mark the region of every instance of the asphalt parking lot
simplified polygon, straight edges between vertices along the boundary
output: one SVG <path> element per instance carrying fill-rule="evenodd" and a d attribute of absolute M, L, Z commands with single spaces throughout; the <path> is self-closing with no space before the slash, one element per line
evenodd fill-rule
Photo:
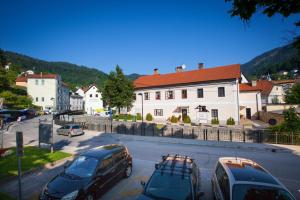
<path fill-rule="evenodd" d="M 228 156 L 235 156 L 248 158 L 254 160 L 263 166 L 281 181 L 294 195 L 298 199 L 300 199 L 300 171 L 298 166 L 300 166 L 300 156 L 290 152 L 275 152 L 259 149 L 250 149 L 208 146 L 204 145 L 189 145 L 181 143 L 177 143 L 161 142 L 159 138 L 157 141 L 151 141 L 145 137 L 134 136 L 115 134 L 108 134 L 86 131 L 86 135 L 69 138 L 65 136 L 55 136 L 56 148 L 73 153 L 79 153 L 94 147 L 106 144 L 117 143 L 123 144 L 127 146 L 134 159 L 133 162 L 133 172 L 131 177 L 127 179 L 123 179 L 100 198 L 105 200 L 118 199 L 134 199 L 142 192 L 141 180 L 147 181 L 149 177 L 152 173 L 154 168 L 154 164 L 160 160 L 162 155 L 171 154 L 178 154 L 190 156 L 194 158 L 200 169 L 201 175 L 202 189 L 205 194 L 204 199 L 212 199 L 210 180 L 213 169 L 219 157 Z M 50 179 L 63 170 L 62 166 L 58 166 L 53 168 L 34 173 L 23 179 L 23 183 L 27 186 L 23 189 L 25 199 L 34 199 Z M 22 129 L 26 135 L 26 142 L 36 139 L 37 137 L 36 129 L 29 129 L 33 126 L 28 122 L 19 126 L 18 129 Z M 0 190 L 8 193 L 14 196 L 17 194 L 17 182 L 12 182 L 0 186 Z M 7 140 L 11 139 L 10 143 L 13 144 L 14 132 L 5 134 Z M 28 180 L 35 184 L 27 184 Z M 12 130 L 16 130 L 15 126 Z M 31 143 L 33 145 L 36 141 Z"/>

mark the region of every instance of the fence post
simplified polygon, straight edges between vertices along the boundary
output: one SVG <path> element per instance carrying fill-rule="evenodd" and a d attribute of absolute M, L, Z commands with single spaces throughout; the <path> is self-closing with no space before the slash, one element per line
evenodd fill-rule
<path fill-rule="evenodd" d="M 125 134 L 127 134 L 127 127 L 125 122 L 124 126 L 125 130 Z"/>
<path fill-rule="evenodd" d="M 243 131 L 243 141 L 245 144 L 246 140 L 246 133 L 244 129 Z"/>
<path fill-rule="evenodd" d="M 205 140 L 209 139 L 208 138 L 208 129 L 206 129 L 206 131 L 205 135 L 206 139 Z"/>
<path fill-rule="evenodd" d="M 257 138 L 256 139 L 258 144 L 259 142 L 259 131 L 256 132 L 256 136 Z"/>
<path fill-rule="evenodd" d="M 205 129 L 203 129 L 203 140 L 205 140 Z"/>
<path fill-rule="evenodd" d="M 111 122 L 111 134 L 113 131 L 113 124 Z"/>
<path fill-rule="evenodd" d="M 294 142 L 293 141 L 293 130 L 291 134 L 292 139 L 291 140 L 291 141 L 292 146 Z"/>
<path fill-rule="evenodd" d="M 164 135 L 164 128 L 161 129 L 162 133 L 162 138 Z"/>
<path fill-rule="evenodd" d="M 105 132 L 106 134 L 106 124 L 104 124 Z"/>
<path fill-rule="evenodd" d="M 192 139 L 196 138 L 195 137 L 194 132 L 194 126 L 192 129 Z"/>
<path fill-rule="evenodd" d="M 173 127 L 171 127 L 171 135 L 173 138 Z"/>
<path fill-rule="evenodd" d="M 153 124 L 153 137 L 155 134 L 155 126 Z"/>
<path fill-rule="evenodd" d="M 218 128 L 217 133 L 217 141 L 220 141 L 220 138 L 219 135 L 220 137 L 219 133 L 220 135 L 219 130 Z"/>
<path fill-rule="evenodd" d="M 230 140 L 232 143 L 232 130 L 229 131 L 230 135 Z"/>
<path fill-rule="evenodd" d="M 135 133 L 134 134 L 135 124 L 132 124 L 132 132 L 133 136 Z"/>

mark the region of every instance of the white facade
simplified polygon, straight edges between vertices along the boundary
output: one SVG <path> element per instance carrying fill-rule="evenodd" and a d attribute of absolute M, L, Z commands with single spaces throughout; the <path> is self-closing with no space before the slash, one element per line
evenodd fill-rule
<path fill-rule="evenodd" d="M 217 81 L 209 83 L 199 83 L 187 85 L 151 88 L 147 89 L 135 89 L 136 99 L 130 112 L 131 114 L 142 113 L 142 101 L 139 93 L 143 93 L 144 120 L 148 112 L 151 113 L 155 121 L 165 121 L 173 115 L 177 116 L 182 115 L 183 112 L 187 111 L 187 115 L 191 118 L 192 122 L 210 123 L 212 118 L 218 118 L 221 124 L 225 124 L 228 118 L 231 117 L 239 124 L 239 93 L 238 80 L 221 81 Z M 165 94 L 169 91 L 173 91 L 175 95 L 175 99 L 167 99 Z M 206 106 L 206 109 L 210 112 L 200 112 L 196 108 L 199 106 Z M 218 88 L 224 88 L 225 96 L 219 96 Z M 203 97 L 198 96 L 198 89 L 203 89 Z M 187 98 L 183 98 L 182 94 L 182 90 L 186 90 L 187 94 Z M 156 92 L 160 92 L 160 100 L 156 100 Z M 145 97 L 147 92 L 150 96 L 148 101 Z"/>
<path fill-rule="evenodd" d="M 81 96 L 82 97 L 86 96 L 85 95 L 85 93 L 83 89 L 82 88 L 78 88 L 75 93 L 76 94 Z"/>
<path fill-rule="evenodd" d="M 28 76 L 27 83 L 27 91 L 28 95 L 32 97 L 33 101 L 33 104 L 39 106 L 43 108 L 43 110 L 50 110 L 58 112 L 63 112 L 69 110 L 69 92 L 68 88 L 64 87 L 61 80 L 60 76 L 56 75 L 50 78 L 43 77 L 43 75 L 39 76 L 34 76 L 32 77 Z"/>
<path fill-rule="evenodd" d="M 242 93 L 241 91 L 239 96 L 240 102 L 240 117 L 244 119 L 257 119 L 258 115 L 258 112 L 262 110 L 262 106 L 261 93 L 260 91 L 243 91 Z"/>
<path fill-rule="evenodd" d="M 74 94 L 70 95 L 70 110 L 74 111 L 77 110 L 82 110 L 84 109 L 83 98 L 82 96 Z"/>
<path fill-rule="evenodd" d="M 103 111 L 103 105 L 102 96 L 98 89 L 95 85 L 91 85 L 87 91 L 85 91 L 84 100 L 85 105 L 84 105 L 86 113 L 91 115 L 96 113 L 99 112 Z"/>

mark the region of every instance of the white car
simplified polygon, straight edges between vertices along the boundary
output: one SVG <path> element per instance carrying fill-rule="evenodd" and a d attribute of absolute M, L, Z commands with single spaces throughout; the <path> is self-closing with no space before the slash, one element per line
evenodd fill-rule
<path fill-rule="evenodd" d="M 212 182 L 212 188 L 214 199 L 221 200 L 254 200 L 258 199 L 275 200 L 296 200 L 293 196 L 282 183 L 273 176 L 265 169 L 261 166 L 253 161 L 248 159 L 235 157 L 223 157 L 218 160 L 217 164 L 213 173 Z"/>

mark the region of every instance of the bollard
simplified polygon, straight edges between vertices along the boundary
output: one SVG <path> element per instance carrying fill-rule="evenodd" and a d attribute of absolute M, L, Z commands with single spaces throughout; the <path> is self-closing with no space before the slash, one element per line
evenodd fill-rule
<path fill-rule="evenodd" d="M 217 133 L 217 141 L 220 141 L 220 133 L 218 132 L 220 132 L 218 128 Z"/>
<path fill-rule="evenodd" d="M 230 130 L 229 134 L 230 132 L 230 140 L 232 143 L 232 130 Z"/>

